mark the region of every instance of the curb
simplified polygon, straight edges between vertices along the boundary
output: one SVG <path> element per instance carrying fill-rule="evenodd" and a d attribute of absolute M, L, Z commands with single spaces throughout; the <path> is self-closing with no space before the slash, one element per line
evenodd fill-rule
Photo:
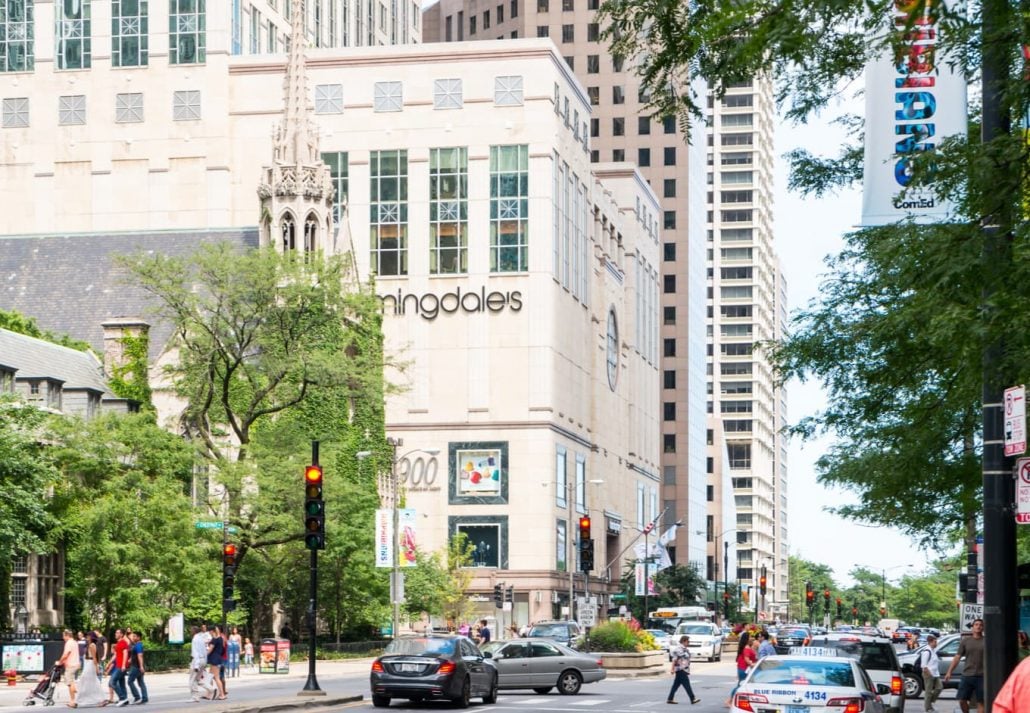
<path fill-rule="evenodd" d="M 262 703 L 247 703 L 217 707 L 205 707 L 205 710 L 221 713 L 275 713 L 283 711 L 308 710 L 357 702 L 363 700 L 363 695 L 350 695 L 352 696 L 322 697 L 316 697 L 308 696 L 295 699 L 285 698 L 276 699 Z"/>
<path fill-rule="evenodd" d="M 608 675 L 605 679 L 620 680 L 647 677 L 653 677 L 660 676 L 667 673 L 667 666 L 662 665 L 639 669 L 614 669 L 606 668 Z"/>

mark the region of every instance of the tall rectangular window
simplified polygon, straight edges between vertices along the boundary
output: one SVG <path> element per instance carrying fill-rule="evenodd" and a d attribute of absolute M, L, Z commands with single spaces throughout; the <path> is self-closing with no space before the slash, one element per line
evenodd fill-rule
<path fill-rule="evenodd" d="M 406 150 L 371 151 L 370 160 L 370 228 L 371 266 L 377 275 L 403 275 L 407 274 L 408 159 Z"/>
<path fill-rule="evenodd" d="M 170 0 L 169 11 L 169 63 L 174 64 L 194 64 L 206 62 L 206 19 L 205 0 Z"/>
<path fill-rule="evenodd" d="M 148 0 L 112 0 L 112 66 L 119 67 L 147 66 L 148 62 Z"/>
<path fill-rule="evenodd" d="M 568 487 L 567 472 L 567 452 L 565 448 L 561 446 L 557 446 L 556 451 L 556 505 L 563 508 L 568 507 L 567 494 Z"/>
<path fill-rule="evenodd" d="M 508 146 L 491 146 L 490 154 L 490 272 L 518 272 L 528 270 L 528 145 L 512 145 Z"/>
<path fill-rule="evenodd" d="M 577 512 L 584 514 L 587 512 L 586 503 L 586 464 L 584 455 L 576 454 L 575 477 L 575 503 Z"/>
<path fill-rule="evenodd" d="M 348 152 L 326 152 L 322 154 L 323 161 L 329 166 L 331 179 L 334 189 L 334 222 L 338 227 L 342 218 L 342 206 L 348 195 L 349 185 L 349 169 Z"/>
<path fill-rule="evenodd" d="M 85 69 L 91 67 L 91 43 L 90 0 L 57 0 L 55 10 L 56 45 L 55 60 L 58 69 Z"/>
<path fill-rule="evenodd" d="M 556 567 L 557 571 L 566 571 L 566 561 L 568 549 L 567 542 L 567 521 L 560 519 L 556 521 L 556 543 L 557 547 L 556 552 Z"/>
<path fill-rule="evenodd" d="M 430 157 L 430 274 L 459 274 L 467 272 L 468 195 L 468 170 L 467 147 L 431 149 Z"/>
<path fill-rule="evenodd" d="M 32 71 L 34 67 L 34 8 L 32 0 L 0 0 L 0 72 Z"/>
<path fill-rule="evenodd" d="M 250 54 L 258 54 L 260 51 L 260 34 L 261 18 L 260 13 L 256 8 L 252 7 L 250 12 L 249 33 L 249 50 Z"/>

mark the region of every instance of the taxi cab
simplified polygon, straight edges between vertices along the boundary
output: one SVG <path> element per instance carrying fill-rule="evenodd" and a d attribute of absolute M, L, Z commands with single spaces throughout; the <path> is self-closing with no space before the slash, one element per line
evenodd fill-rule
<path fill-rule="evenodd" d="M 874 683 L 859 663 L 853 659 L 833 656 L 831 651 L 803 650 L 812 648 L 804 646 L 800 654 L 767 656 L 759 661 L 740 685 L 732 700 L 731 713 L 885 713 L 887 707 L 880 696 L 890 691 L 889 686 Z"/>

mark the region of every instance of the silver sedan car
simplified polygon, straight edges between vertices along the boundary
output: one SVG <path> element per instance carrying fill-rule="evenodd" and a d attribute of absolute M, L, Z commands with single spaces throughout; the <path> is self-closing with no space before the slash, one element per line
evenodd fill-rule
<path fill-rule="evenodd" d="M 552 640 L 528 638 L 505 641 L 494 641 L 481 647 L 485 656 L 491 659 L 499 674 L 499 689 L 532 689 L 539 694 L 546 694 L 555 686 L 562 695 L 576 695 L 583 684 L 602 680 L 607 676 L 602 659 L 596 655 L 576 651 Z"/>

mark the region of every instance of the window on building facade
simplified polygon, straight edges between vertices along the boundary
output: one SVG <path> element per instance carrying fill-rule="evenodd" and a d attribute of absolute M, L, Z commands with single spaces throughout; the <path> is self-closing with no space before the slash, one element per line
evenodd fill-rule
<path fill-rule="evenodd" d="M 638 135 L 650 135 L 651 131 L 651 121 L 650 117 L 646 116 L 638 116 Z"/>
<path fill-rule="evenodd" d="M 519 14 L 519 9 L 518 0 L 511 0 L 510 7 L 510 14 L 509 12 L 511 18 L 517 18 Z"/>
<path fill-rule="evenodd" d="M 29 98 L 10 98 L 2 100 L 2 111 L 0 111 L 0 125 L 4 128 L 25 128 L 29 126 Z"/>
<path fill-rule="evenodd" d="M 497 5 L 496 10 L 496 20 L 498 24 L 504 23 L 504 4 L 500 5 Z"/>
<path fill-rule="evenodd" d="M 537 11 L 542 13 L 549 12 L 549 0 L 537 0 Z"/>
<path fill-rule="evenodd" d="M 556 483 L 556 505 L 561 508 L 568 508 L 567 495 L 568 490 L 567 467 L 567 450 L 562 446 L 556 446 L 556 467 L 555 471 Z"/>
<path fill-rule="evenodd" d="M 676 120 L 674 116 L 663 117 L 663 130 L 665 134 L 674 134 L 676 131 Z"/>
<path fill-rule="evenodd" d="M 590 150 L 590 163 L 597 163 L 600 161 L 599 150 Z"/>
<path fill-rule="evenodd" d="M 430 153 L 430 273 L 435 274 L 461 274 L 467 272 L 468 204 L 468 168 L 467 149 L 462 147 L 432 149 Z"/>
<path fill-rule="evenodd" d="M 111 8 L 112 16 L 111 32 L 112 36 L 112 67 L 123 67 L 146 66 L 148 62 L 149 39 L 148 34 L 148 0 L 112 0 Z"/>
<path fill-rule="evenodd" d="M 676 453 L 676 445 L 675 434 L 663 434 L 663 453 Z"/>
<path fill-rule="evenodd" d="M 667 294 L 674 294 L 676 291 L 676 275 L 663 275 L 663 291 Z"/>
<path fill-rule="evenodd" d="M 520 272 L 528 269 L 528 145 L 511 145 L 507 146 L 491 146 L 490 154 L 490 272 Z"/>
<path fill-rule="evenodd" d="M 406 150 L 386 150 L 370 152 L 370 224 L 371 266 L 377 275 L 407 275 L 408 187 L 408 159 Z"/>
<path fill-rule="evenodd" d="M 442 110 L 451 109 L 461 109 L 463 105 L 463 95 L 462 80 L 459 78 L 450 78 L 444 79 L 434 80 L 434 109 Z"/>
<path fill-rule="evenodd" d="M 676 196 L 676 179 L 663 179 L 663 197 L 670 198 Z"/>
<path fill-rule="evenodd" d="M 612 154 L 612 160 L 615 162 L 620 162 L 625 161 L 625 149 L 613 149 Z"/>
<path fill-rule="evenodd" d="M 587 513 L 586 502 L 586 464 L 585 457 L 580 454 L 576 454 L 575 463 L 575 504 L 577 512 L 583 514 Z"/>
<path fill-rule="evenodd" d="M 315 86 L 315 114 L 338 114 L 343 113 L 343 89 L 342 84 L 319 84 Z"/>
<path fill-rule="evenodd" d="M 672 242 L 664 242 L 663 245 L 663 255 L 664 261 L 676 261 L 676 243 Z"/>
<path fill-rule="evenodd" d="M 567 540 L 567 521 L 562 519 L 556 520 L 556 567 L 557 571 L 567 571 L 566 566 L 566 562 L 568 549 Z"/>
<path fill-rule="evenodd" d="M 668 357 L 672 357 L 676 356 L 676 342 L 675 338 L 667 338 L 663 340 L 663 356 Z"/>
<path fill-rule="evenodd" d="M 612 86 L 612 91 L 613 99 L 612 97 L 613 104 L 619 105 L 625 103 L 625 91 L 623 86 L 619 85 Z"/>
<path fill-rule="evenodd" d="M 143 93 L 120 93 L 116 95 L 115 117 L 116 123 L 138 123 L 143 121 Z"/>
<path fill-rule="evenodd" d="M 730 469 L 751 469 L 751 443 L 727 443 L 727 450 Z"/>
<path fill-rule="evenodd" d="M 612 130 L 613 136 L 624 136 L 625 132 L 625 119 L 621 117 L 616 117 L 612 119 Z"/>
<path fill-rule="evenodd" d="M 170 0 L 169 11 L 169 63 L 174 64 L 192 64 L 206 62 L 206 0 Z"/>
<path fill-rule="evenodd" d="M 676 166 L 676 147 L 672 146 L 673 147 L 664 147 L 663 151 L 664 165 L 669 166 Z"/>
<path fill-rule="evenodd" d="M 0 72 L 9 72 L 32 71 L 34 67 L 34 0 L 0 0 Z"/>
<path fill-rule="evenodd" d="M 620 57 L 612 57 L 612 65 L 614 73 L 618 73 L 623 72 L 624 58 Z"/>
<path fill-rule="evenodd" d="M 663 370 L 663 388 L 668 389 L 676 389 L 676 374 L 675 370 Z"/>
<path fill-rule="evenodd" d="M 575 70 L 575 60 L 574 56 L 564 56 L 563 58 L 570 70 Z"/>
<path fill-rule="evenodd" d="M 55 2 L 55 62 L 57 69 L 85 69 L 91 67 L 91 0 L 69 0 Z"/>
<path fill-rule="evenodd" d="M 349 169 L 348 152 L 326 152 L 321 154 L 323 161 L 329 166 L 331 179 L 334 189 L 334 203 L 333 212 L 335 225 L 339 226 L 342 218 L 342 208 L 348 196 L 349 188 Z"/>
<path fill-rule="evenodd" d="M 599 87 L 588 87 L 587 90 L 590 103 L 593 106 L 599 106 Z"/>
<path fill-rule="evenodd" d="M 86 123 L 86 99 L 85 95 L 59 96 L 59 125 L 80 125 Z"/>
<path fill-rule="evenodd" d="M 641 167 L 649 167 L 651 164 L 651 153 L 650 148 L 639 148 L 638 151 L 637 164 Z"/>
<path fill-rule="evenodd" d="M 497 106 L 521 106 L 524 100 L 523 87 L 523 77 L 520 75 L 512 75 L 510 76 L 499 76 L 495 78 L 494 89 L 494 101 Z"/>
<path fill-rule="evenodd" d="M 676 306 L 665 306 L 663 309 L 663 323 L 666 325 L 676 325 Z"/>
<path fill-rule="evenodd" d="M 675 402 L 663 402 L 663 420 L 668 421 L 676 421 L 676 406 Z"/>
<path fill-rule="evenodd" d="M 483 14 L 483 29 L 485 30 L 490 28 L 491 24 L 491 18 L 490 11 L 486 10 Z"/>
<path fill-rule="evenodd" d="M 591 42 L 595 42 L 599 41 L 599 23 L 589 23 L 587 26 L 587 40 Z"/>
<path fill-rule="evenodd" d="M 194 90 L 187 90 L 173 92 L 173 119 L 176 121 L 199 120 L 201 117 L 201 98 L 200 91 Z"/>
<path fill-rule="evenodd" d="M 403 105 L 403 87 L 401 82 L 376 82 L 374 86 L 374 111 L 379 112 L 395 112 L 402 111 Z"/>
<path fill-rule="evenodd" d="M 599 55 L 587 55 L 587 74 L 595 74 L 599 73 Z"/>
<path fill-rule="evenodd" d="M 575 24 L 562 24 L 562 43 L 571 43 L 575 41 Z"/>
<path fill-rule="evenodd" d="M 676 224 L 677 222 L 675 210 L 663 211 L 663 229 L 676 229 Z"/>
<path fill-rule="evenodd" d="M 478 17 L 472 14 L 469 19 L 469 34 L 474 36 L 477 32 L 477 23 Z"/>
<path fill-rule="evenodd" d="M 539 38 L 549 38 L 549 26 L 537 26 L 537 30 L 536 35 Z"/>
<path fill-rule="evenodd" d="M 256 7 L 252 7 L 250 12 L 249 31 L 249 50 L 250 54 L 258 54 L 260 51 L 260 39 L 261 17 L 260 13 Z"/>

